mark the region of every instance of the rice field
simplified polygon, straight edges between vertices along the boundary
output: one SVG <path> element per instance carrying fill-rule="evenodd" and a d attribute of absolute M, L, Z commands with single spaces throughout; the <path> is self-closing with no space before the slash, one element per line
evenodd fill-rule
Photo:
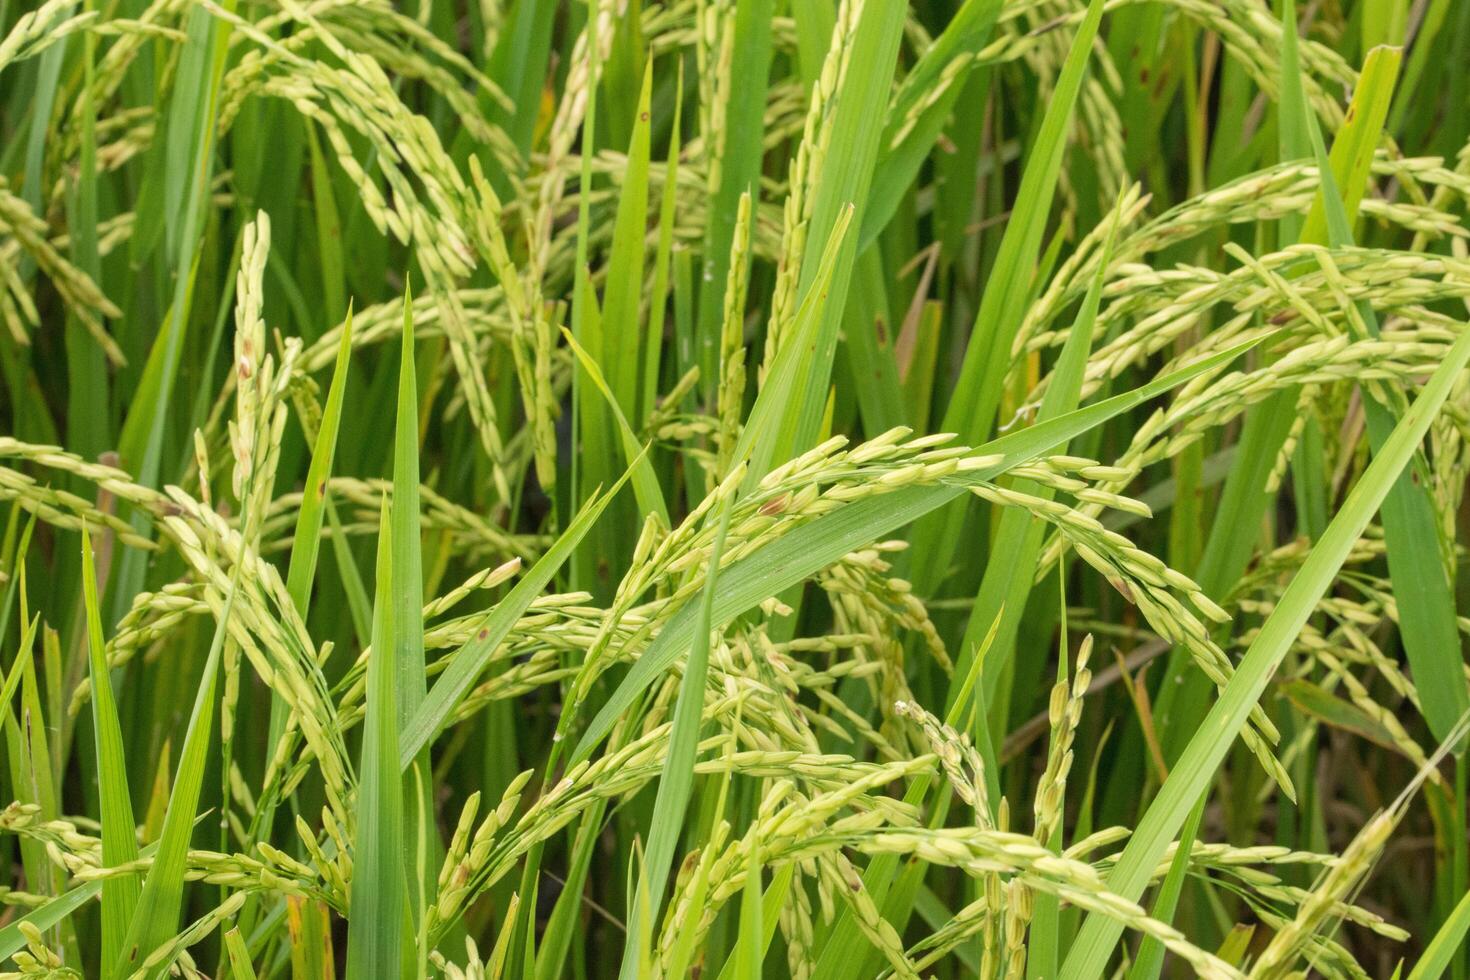
<path fill-rule="evenodd" d="M 0 976 L 36 978 L 565 978 L 1153 980 L 1163 977 L 1468 979 L 1470 914 L 1470 572 L 1470 2 L 1439 0 L 0 0 Z"/>

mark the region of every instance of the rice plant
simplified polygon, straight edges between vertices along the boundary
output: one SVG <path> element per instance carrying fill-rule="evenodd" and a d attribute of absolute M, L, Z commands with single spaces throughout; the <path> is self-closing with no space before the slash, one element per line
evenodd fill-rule
<path fill-rule="evenodd" d="M 1461 0 L 749 0 L 0 0 L 0 800 L 0 976 L 62 978 L 960 978 L 1454 978 L 1470 975 L 1470 676 L 1462 650 L 1470 625 L 1470 372 L 1470 4 Z"/>

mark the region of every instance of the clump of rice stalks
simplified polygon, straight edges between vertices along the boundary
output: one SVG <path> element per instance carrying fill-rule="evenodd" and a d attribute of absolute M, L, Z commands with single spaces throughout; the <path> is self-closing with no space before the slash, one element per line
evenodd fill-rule
<path fill-rule="evenodd" d="M 1470 440 L 1470 7 L 1445 0 L 1343 2 L 1022 0 L 488 0 L 479 4 L 255 0 L 0 4 L 0 972 L 22 977 L 870 978 L 1457 977 L 1470 972 L 1468 593 L 1461 582 Z"/>

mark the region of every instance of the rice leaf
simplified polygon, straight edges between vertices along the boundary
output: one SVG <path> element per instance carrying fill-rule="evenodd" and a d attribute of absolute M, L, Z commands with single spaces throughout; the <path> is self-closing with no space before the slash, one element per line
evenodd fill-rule
<path fill-rule="evenodd" d="M 1065 149 L 1065 138 L 1103 11 L 1102 0 L 1090 0 L 1086 17 L 1078 27 L 1030 155 L 964 354 L 958 378 L 941 423 L 941 431 L 956 432 L 962 441 L 972 444 L 986 441 L 992 430 L 1010 360 L 1011 344 L 1021 324 L 1046 221 L 1050 212 Z M 914 549 L 927 557 L 915 571 L 915 586 L 923 594 L 931 593 L 957 546 L 967 506 L 957 503 L 926 519 L 913 532 Z"/>
<path fill-rule="evenodd" d="M 653 62 L 651 58 L 645 66 L 619 197 L 608 264 L 608 278 L 602 306 L 602 348 L 598 358 L 606 367 L 607 385 L 613 395 L 612 400 L 622 412 L 638 412 L 640 385 L 639 372 L 643 357 L 644 334 L 640 327 L 640 302 L 643 290 L 648 199 Z"/>
<path fill-rule="evenodd" d="M 402 964 L 404 931 L 409 913 L 405 861 L 403 781 L 395 753 L 400 702 L 396 689 L 399 679 L 396 613 L 398 589 L 393 577 L 397 569 L 393 547 L 391 511 L 403 502 L 385 503 L 380 514 L 372 650 L 367 669 L 367 697 L 360 762 L 347 938 L 347 975 L 354 976 L 397 977 Z"/>
<path fill-rule="evenodd" d="M 102 822 L 102 861 L 106 868 L 129 864 L 138 858 L 137 839 L 123 747 L 123 738 L 109 675 L 97 595 L 97 579 L 89 532 L 85 524 L 82 529 L 82 561 L 83 589 L 87 626 L 92 709 Z M 100 948 L 103 979 L 119 976 L 130 929 L 139 900 L 139 882 L 134 874 L 122 874 L 105 878 L 102 884 L 102 943 Z"/>
<path fill-rule="evenodd" d="M 129 976 L 141 968 L 146 978 L 160 977 L 171 965 L 170 959 L 154 960 L 153 955 L 175 935 L 184 900 L 184 874 L 189 843 L 194 826 L 213 733 L 213 719 L 220 663 L 244 563 L 237 564 L 216 625 L 184 739 L 156 852 L 131 918 L 116 973 Z"/>
<path fill-rule="evenodd" d="M 352 345 L 353 317 L 349 306 L 342 330 L 342 334 L 326 403 L 316 437 L 301 504 L 292 538 L 291 556 L 287 576 L 287 589 L 298 612 L 304 617 L 307 611 L 319 552 L 324 505 L 328 495 L 328 486 L 336 453 Z"/>
<path fill-rule="evenodd" d="M 1427 945 L 1423 954 L 1409 975 L 1408 980 L 1436 980 L 1443 975 L 1463 943 L 1467 932 L 1470 928 L 1470 893 L 1466 893 L 1457 903 L 1452 914 L 1448 917 Z"/>
<path fill-rule="evenodd" d="M 489 612 L 476 629 L 473 638 L 452 655 L 449 664 L 400 736 L 399 749 L 400 765 L 406 770 L 418 754 L 426 748 L 483 670 L 499 645 L 576 549 L 612 499 L 634 471 L 631 466 L 607 492 L 596 495 L 586 504 L 559 538 L 520 580 L 507 596 Z"/>
<path fill-rule="evenodd" d="M 256 980 L 257 975 L 251 962 L 248 949 L 238 927 L 234 927 L 225 933 L 225 944 L 229 960 L 230 969 L 237 980 Z"/>
<path fill-rule="evenodd" d="M 845 55 L 848 65 L 830 98 L 835 102 L 820 179 L 815 186 L 806 233 L 812 241 L 825 241 L 835 236 L 838 225 L 852 219 L 861 227 L 861 213 L 866 205 L 886 113 L 879 108 L 887 105 L 906 6 L 898 0 L 868 0 L 857 7 L 857 23 L 852 28 L 851 48 Z M 782 460 L 813 445 L 821 430 L 852 271 L 858 252 L 857 236 L 842 235 L 834 262 L 810 249 L 803 257 L 797 294 L 807 301 L 820 294 L 813 347 L 803 347 L 802 379 L 785 414 L 775 458 Z"/>
<path fill-rule="evenodd" d="M 641 902 L 634 907 L 620 975 L 626 980 L 645 975 L 644 944 L 633 940 L 651 927 L 661 902 L 676 848 L 681 837 L 684 815 L 693 786 L 695 760 L 702 718 L 712 631 L 715 627 L 714 608 L 720 565 L 734 497 L 726 497 L 721 507 L 711 549 L 706 580 L 693 625 L 690 645 L 673 713 L 673 722 L 668 748 L 659 782 L 637 889 Z"/>

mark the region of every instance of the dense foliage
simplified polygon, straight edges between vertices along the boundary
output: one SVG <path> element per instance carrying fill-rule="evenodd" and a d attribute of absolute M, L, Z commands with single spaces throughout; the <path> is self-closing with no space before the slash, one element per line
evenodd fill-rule
<path fill-rule="evenodd" d="M 869 0 L 48 0 L 0 8 L 0 799 L 0 967 L 31 977 L 788 977 L 1359 977 L 1466 978 L 1470 875 L 1465 499 L 1470 469 L 1470 3 L 1458 0 Z"/>

